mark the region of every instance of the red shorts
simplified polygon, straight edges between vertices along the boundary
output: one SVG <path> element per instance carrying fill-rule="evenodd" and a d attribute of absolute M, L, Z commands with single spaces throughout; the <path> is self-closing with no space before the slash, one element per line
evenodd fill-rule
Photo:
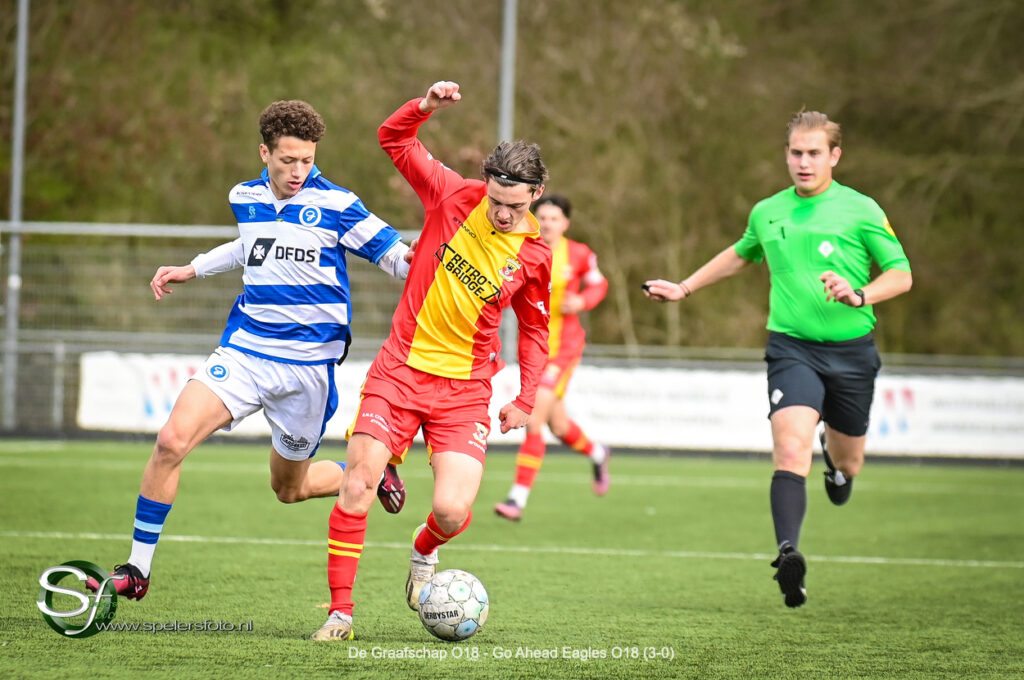
<path fill-rule="evenodd" d="M 489 407 L 492 391 L 489 379 L 460 380 L 434 375 L 412 368 L 382 350 L 372 363 L 361 391 L 361 400 L 356 417 L 347 434 L 364 433 L 384 443 L 392 453 L 392 462 L 396 464 L 403 461 L 418 430 L 422 428 L 428 452 L 443 451 L 463 453 L 484 463 L 489 432 Z"/>
<path fill-rule="evenodd" d="M 538 386 L 552 390 L 559 399 L 563 398 L 566 392 L 569 381 L 579 361 L 579 356 L 569 356 L 559 355 L 547 361 Z"/>

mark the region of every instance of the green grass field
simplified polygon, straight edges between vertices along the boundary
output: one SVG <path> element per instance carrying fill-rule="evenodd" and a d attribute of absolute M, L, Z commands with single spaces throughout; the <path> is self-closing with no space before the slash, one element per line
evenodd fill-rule
<path fill-rule="evenodd" d="M 909 465 L 870 459 L 849 506 L 831 507 L 821 485 L 820 460 L 812 472 L 801 549 L 808 558 L 808 604 L 796 611 L 785 608 L 772 577 L 773 532 L 768 508 L 769 461 L 622 455 L 613 458 L 611 491 L 605 499 L 591 496 L 586 461 L 564 453 L 548 455 L 523 523 L 509 524 L 491 512 L 511 482 L 514 455 L 492 452 L 470 530 L 441 551 L 441 566 L 467 569 L 481 578 L 491 595 L 490 618 L 481 633 L 463 644 L 432 639 L 403 601 L 410 534 L 428 513 L 431 484 L 424 454 L 414 450 L 403 470 L 410 498 L 398 517 L 374 508 L 355 591 L 357 639 L 350 643 L 314 643 L 307 639 L 326 617 L 325 543 L 329 498 L 284 506 L 270 492 L 266 446 L 202 445 L 185 464 L 181 488 L 156 554 L 151 590 L 142 602 L 119 600 L 116 622 L 250 622 L 252 631 L 103 632 L 82 641 L 60 637 L 45 624 L 35 602 L 41 570 L 71 559 L 88 560 L 108 567 L 127 558 L 138 481 L 150 450 L 149 443 L 0 441 L 0 678 L 106 677 L 253 678 L 757 678 L 1022 677 L 1024 668 L 1024 468 L 941 464 Z M 319 456 L 341 456 L 340 446 L 330 444 Z M 555 654 L 553 659 L 521 657 L 523 651 Z"/>

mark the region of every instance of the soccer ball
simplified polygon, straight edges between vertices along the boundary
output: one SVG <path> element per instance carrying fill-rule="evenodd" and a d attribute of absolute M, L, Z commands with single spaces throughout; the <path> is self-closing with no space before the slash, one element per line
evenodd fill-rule
<path fill-rule="evenodd" d="M 430 581 L 423 586 L 419 598 L 419 618 L 426 629 L 440 639 L 450 641 L 460 641 L 470 638 L 479 631 L 487 619 L 489 607 L 487 592 L 478 578 L 466 571 L 455 569 L 448 569 L 436 573 Z"/>

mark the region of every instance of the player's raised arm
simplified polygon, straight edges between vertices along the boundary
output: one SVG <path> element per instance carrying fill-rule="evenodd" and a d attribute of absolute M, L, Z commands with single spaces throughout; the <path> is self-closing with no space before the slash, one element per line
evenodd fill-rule
<path fill-rule="evenodd" d="M 459 84 L 451 81 L 438 81 L 431 85 L 423 99 L 420 102 L 419 107 L 422 112 L 426 113 L 450 106 L 461 99 L 461 94 L 459 91 Z"/>
<path fill-rule="evenodd" d="M 440 81 L 430 86 L 425 97 L 417 97 L 405 103 L 387 118 L 378 129 L 378 139 L 382 149 L 388 154 L 395 166 L 412 187 L 426 208 L 430 209 L 452 191 L 465 184 L 466 180 L 433 157 L 418 138 L 418 130 L 436 109 L 446 107 L 461 99 L 458 84 L 448 81 Z"/>

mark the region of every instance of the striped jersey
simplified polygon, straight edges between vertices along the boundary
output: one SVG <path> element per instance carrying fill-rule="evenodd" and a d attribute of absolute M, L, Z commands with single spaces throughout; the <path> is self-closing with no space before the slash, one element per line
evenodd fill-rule
<path fill-rule="evenodd" d="M 603 300 L 608 288 L 608 282 L 597 267 L 597 257 L 589 247 L 584 244 L 563 237 L 552 249 L 551 298 L 551 314 L 549 326 L 549 358 L 561 357 L 579 359 L 585 346 L 585 332 L 577 314 L 566 314 L 562 312 L 562 304 L 567 294 L 583 296 L 584 310 L 592 309 Z"/>
<path fill-rule="evenodd" d="M 391 333 L 382 348 L 411 367 L 438 376 L 459 379 L 488 379 L 501 368 L 499 331 L 503 309 L 511 305 L 519 322 L 518 355 L 522 390 L 513 404 L 528 413 L 532 410 L 536 389 L 548 352 L 548 315 L 551 251 L 541 238 L 535 216 L 526 214 L 532 229 L 528 232 L 504 233 L 497 231 L 486 217 L 488 206 L 484 181 L 465 179 L 433 158 L 416 137 L 417 129 L 430 115 L 420 111 L 418 98 L 407 103 L 389 117 L 377 132 L 382 146 L 421 199 L 425 209 L 425 220 L 402 296 L 394 315 Z"/>
<path fill-rule="evenodd" d="M 273 194 L 266 169 L 258 179 L 235 185 L 228 198 L 239 227 L 244 289 L 230 313 L 220 344 L 253 355 L 284 363 L 317 364 L 338 362 L 344 355 L 351 337 L 349 326 L 351 319 L 349 278 L 347 273 L 346 250 L 374 264 L 401 239 L 394 229 L 366 209 L 357 195 L 325 179 L 315 165 L 302 188 L 292 197 L 279 201 Z"/>

